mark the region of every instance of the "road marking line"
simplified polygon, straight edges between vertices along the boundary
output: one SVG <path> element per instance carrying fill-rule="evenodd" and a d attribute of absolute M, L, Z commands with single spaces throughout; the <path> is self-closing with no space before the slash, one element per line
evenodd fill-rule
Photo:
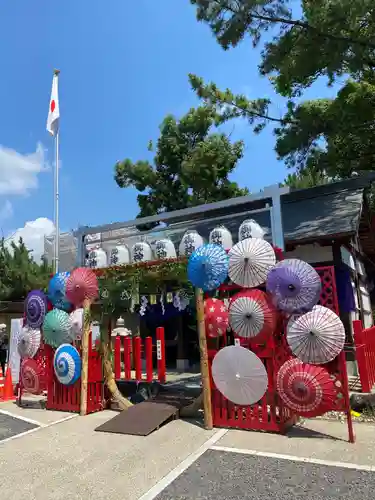
<path fill-rule="evenodd" d="M 40 427 L 45 427 L 46 424 L 44 424 L 35 420 L 28 418 L 29 417 L 20 416 L 9 411 L 0 409 L 0 414 L 3 414 L 32 424 L 36 425 Z"/>
<path fill-rule="evenodd" d="M 40 429 L 45 429 L 64 422 L 72 419 L 75 418 L 79 417 L 79 414 L 73 414 L 75 415 L 70 415 L 61 419 L 58 420 L 30 430 L 24 432 L 13 436 L 11 436 L 0 441 L 0 446 L 4 443 L 27 435 L 42 430 Z"/>
<path fill-rule="evenodd" d="M 274 453 L 270 452 L 264 452 L 255 450 L 235 448 L 228 447 L 222 446 L 217 446 L 213 445 L 208 449 L 216 451 L 234 453 L 271 458 L 300 462 L 326 466 L 337 467 L 367 471 L 374 472 L 375 470 L 375 466 L 333 461 L 315 458 L 309 458 L 290 455 Z"/>
<path fill-rule="evenodd" d="M 210 438 L 195 452 L 191 454 L 169 473 L 165 476 L 143 495 L 137 500 L 152 500 L 164 490 L 168 486 L 176 479 L 202 455 L 224 436 L 228 431 L 228 429 L 220 429 Z"/>

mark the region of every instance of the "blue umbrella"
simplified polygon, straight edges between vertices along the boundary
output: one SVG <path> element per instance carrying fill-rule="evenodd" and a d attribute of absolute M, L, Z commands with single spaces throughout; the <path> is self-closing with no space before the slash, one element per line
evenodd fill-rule
<path fill-rule="evenodd" d="M 55 274 L 51 279 L 48 286 L 48 297 L 54 307 L 65 311 L 69 311 L 73 308 L 71 303 L 66 299 L 66 284 L 68 279 L 70 275 L 70 272 L 61 272 Z"/>
<path fill-rule="evenodd" d="M 56 377 L 60 383 L 67 386 L 72 385 L 80 378 L 81 374 L 81 370 L 82 364 L 80 356 L 76 348 L 69 344 L 62 344 L 55 352 L 53 364 Z"/>
<path fill-rule="evenodd" d="M 189 259 L 187 271 L 189 280 L 196 288 L 200 288 L 204 291 L 212 290 L 219 287 L 226 279 L 228 275 L 228 270 L 229 260 L 226 251 L 220 246 L 213 244 L 205 244 L 195 250 Z"/>

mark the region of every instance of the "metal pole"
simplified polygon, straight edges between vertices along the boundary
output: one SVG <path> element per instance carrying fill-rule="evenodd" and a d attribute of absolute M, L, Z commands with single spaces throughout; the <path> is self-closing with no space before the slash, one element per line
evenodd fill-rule
<path fill-rule="evenodd" d="M 54 262 L 54 271 L 56 274 L 59 270 L 59 130 L 57 130 L 55 136 L 55 175 L 54 179 L 55 181 L 55 199 L 54 201 L 55 205 L 54 209 L 55 221 L 55 229 Z"/>

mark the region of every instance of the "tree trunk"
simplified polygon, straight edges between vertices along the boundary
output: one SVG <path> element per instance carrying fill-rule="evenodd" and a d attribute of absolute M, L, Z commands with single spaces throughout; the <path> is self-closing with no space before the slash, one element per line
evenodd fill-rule
<path fill-rule="evenodd" d="M 108 346 L 110 339 L 107 330 L 103 338 L 100 343 L 100 353 L 102 357 L 103 361 L 103 367 L 105 382 L 111 394 L 112 398 L 118 405 L 121 410 L 126 410 L 130 407 L 133 406 L 131 402 L 124 397 L 119 390 L 117 386 L 113 371 L 112 363 L 110 359 L 110 351 Z"/>

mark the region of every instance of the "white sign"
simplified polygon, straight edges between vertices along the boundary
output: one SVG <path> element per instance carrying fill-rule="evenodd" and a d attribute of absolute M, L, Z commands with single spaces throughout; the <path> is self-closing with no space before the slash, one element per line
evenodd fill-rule
<path fill-rule="evenodd" d="M 19 376 L 21 359 L 17 347 L 17 340 L 18 336 L 21 331 L 23 324 L 23 318 L 11 319 L 11 330 L 10 335 L 9 346 L 8 363 L 11 368 L 12 380 L 13 384 L 17 384 L 19 381 Z"/>

